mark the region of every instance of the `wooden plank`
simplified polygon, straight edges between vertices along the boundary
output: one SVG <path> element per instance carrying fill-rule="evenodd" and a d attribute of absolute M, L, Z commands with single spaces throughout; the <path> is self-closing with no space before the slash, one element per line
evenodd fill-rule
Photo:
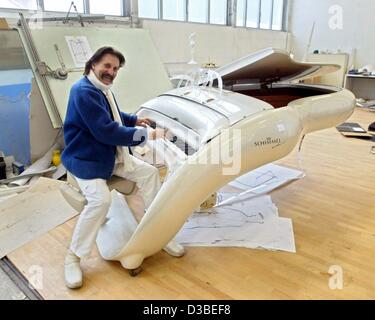
<path fill-rule="evenodd" d="M 297 250 L 297 254 L 252 250 L 241 248 L 187 248 L 186 256 L 179 259 L 171 258 L 163 251 L 146 260 L 143 266 L 145 271 L 135 278 L 131 278 L 118 262 L 104 262 L 95 251 L 89 260 L 84 261 L 85 281 L 84 287 L 76 292 L 66 289 L 63 278 L 63 261 L 76 220 L 72 220 L 10 254 L 9 258 L 27 278 L 31 278 L 29 268 L 33 265 L 42 266 L 44 273 L 44 288 L 38 292 L 46 299 L 322 299 L 375 299 L 375 252 L 373 248 L 375 229 L 375 187 L 374 155 L 370 153 L 371 142 L 342 137 L 334 128 L 306 136 L 301 155 L 303 167 L 307 174 L 305 178 L 272 193 L 273 200 L 278 205 L 280 216 L 293 219 Z M 344 285 L 343 290 L 330 290 L 329 285 L 329 268 L 334 265 L 342 266 Z M 372 114 L 358 109 L 350 120 L 366 127 L 373 121 Z M 295 152 L 279 163 L 294 167 L 298 165 L 297 156 Z M 140 210 L 141 202 L 136 198 L 130 198 L 131 207 Z"/>

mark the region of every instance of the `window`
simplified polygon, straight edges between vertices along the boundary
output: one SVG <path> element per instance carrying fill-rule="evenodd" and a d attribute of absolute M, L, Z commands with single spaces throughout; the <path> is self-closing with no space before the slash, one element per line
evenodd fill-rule
<path fill-rule="evenodd" d="M 273 7 L 272 30 L 282 30 L 283 28 L 283 22 L 284 0 L 274 0 Z"/>
<path fill-rule="evenodd" d="M 260 28 L 265 29 L 271 29 L 272 12 L 273 0 L 261 0 L 261 5 L 260 24 Z"/>
<path fill-rule="evenodd" d="M 260 0 L 247 0 L 247 12 L 246 27 L 258 28 L 259 26 L 259 20 Z"/>
<path fill-rule="evenodd" d="M 68 12 L 72 2 L 72 0 L 58 0 L 60 1 L 52 0 L 44 0 L 44 9 L 47 11 L 57 11 Z M 75 0 L 74 3 L 78 11 L 78 12 L 83 13 L 84 11 L 83 0 Z M 71 9 L 71 13 L 72 13 L 76 12 L 75 11 L 73 7 Z"/>
<path fill-rule="evenodd" d="M 162 6 L 162 18 L 166 20 L 170 20 L 185 21 L 186 19 L 186 4 L 185 0 L 161 0 L 163 1 Z"/>
<path fill-rule="evenodd" d="M 193 22 L 207 23 L 208 17 L 208 1 L 206 0 L 189 0 L 188 5 L 188 21 Z"/>
<path fill-rule="evenodd" d="M 26 9 L 33 10 L 37 10 L 37 1 L 35 0 L 0 0 L 0 8 L 20 9 Z"/>
<path fill-rule="evenodd" d="M 138 0 L 138 4 L 139 16 L 143 18 L 159 19 L 159 0 Z"/>
<path fill-rule="evenodd" d="M 210 3 L 210 23 L 217 24 L 221 24 L 225 25 L 227 22 L 227 0 L 211 0 Z"/>
<path fill-rule="evenodd" d="M 245 25 L 246 14 L 245 13 L 246 4 L 246 0 L 237 0 L 237 4 L 236 19 L 236 26 L 244 27 Z"/>
<path fill-rule="evenodd" d="M 95 14 L 109 15 L 113 15 L 122 16 L 122 0 L 104 0 L 106 1 L 100 0 L 90 0 L 89 3 L 90 9 L 90 13 Z"/>
<path fill-rule="evenodd" d="M 283 24 L 285 0 L 237 0 L 236 22 L 236 26 L 245 27 L 268 29 L 277 30 L 283 30 Z"/>

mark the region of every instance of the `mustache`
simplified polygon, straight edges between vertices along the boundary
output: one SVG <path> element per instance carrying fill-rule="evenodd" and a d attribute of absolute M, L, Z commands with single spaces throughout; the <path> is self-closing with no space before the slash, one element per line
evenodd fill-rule
<path fill-rule="evenodd" d="M 102 80 L 104 78 L 109 78 L 112 82 L 114 79 L 114 77 L 109 74 L 105 73 L 101 75 Z"/>

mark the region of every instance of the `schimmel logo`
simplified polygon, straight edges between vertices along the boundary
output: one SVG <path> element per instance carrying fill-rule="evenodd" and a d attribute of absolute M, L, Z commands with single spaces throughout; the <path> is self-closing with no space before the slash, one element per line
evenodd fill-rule
<path fill-rule="evenodd" d="M 279 138 L 274 138 L 268 137 L 268 138 L 262 141 L 258 141 L 254 143 L 256 147 L 259 147 L 271 145 L 275 145 L 274 147 L 281 145 L 281 139 Z"/>

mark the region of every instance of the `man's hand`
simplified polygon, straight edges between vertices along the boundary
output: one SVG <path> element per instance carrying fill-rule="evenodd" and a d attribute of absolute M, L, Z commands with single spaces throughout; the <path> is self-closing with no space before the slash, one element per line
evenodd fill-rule
<path fill-rule="evenodd" d="M 166 129 L 156 128 L 156 129 L 149 131 L 149 139 L 151 140 L 164 139 L 166 136 L 168 132 L 168 130 Z"/>
<path fill-rule="evenodd" d="M 138 118 L 136 124 L 136 126 L 141 126 L 143 127 L 152 126 L 153 122 L 154 123 L 152 120 L 145 118 Z"/>

